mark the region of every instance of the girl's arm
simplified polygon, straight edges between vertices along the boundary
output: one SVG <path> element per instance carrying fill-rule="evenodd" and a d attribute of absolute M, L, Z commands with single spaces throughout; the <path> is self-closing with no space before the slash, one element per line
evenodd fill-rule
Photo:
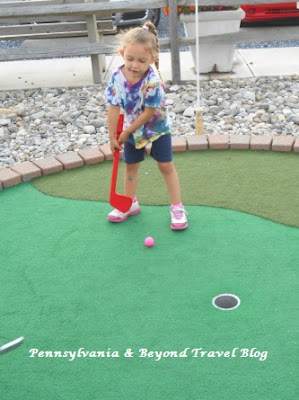
<path fill-rule="evenodd" d="M 120 136 L 118 142 L 122 144 L 126 142 L 130 134 L 133 133 L 139 128 L 145 124 L 155 115 L 156 109 L 157 108 L 149 107 L 145 106 L 143 111 L 128 128 L 123 131 Z"/>
<path fill-rule="evenodd" d="M 108 126 L 110 142 L 110 146 L 112 153 L 114 152 L 115 148 L 119 149 L 120 151 L 122 148 L 120 144 L 119 144 L 116 138 L 117 128 L 119 115 L 120 113 L 120 107 L 109 104 L 108 113 Z"/>

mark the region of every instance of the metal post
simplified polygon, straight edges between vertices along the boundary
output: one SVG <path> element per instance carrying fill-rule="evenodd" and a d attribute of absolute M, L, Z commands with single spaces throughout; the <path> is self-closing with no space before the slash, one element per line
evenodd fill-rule
<path fill-rule="evenodd" d="M 170 40 L 171 62 L 172 75 L 172 79 L 173 83 L 178 83 L 181 81 L 180 58 L 179 46 L 178 39 L 179 35 L 178 34 L 178 23 L 177 4 L 177 0 L 168 0 L 169 12 L 169 20 Z"/>

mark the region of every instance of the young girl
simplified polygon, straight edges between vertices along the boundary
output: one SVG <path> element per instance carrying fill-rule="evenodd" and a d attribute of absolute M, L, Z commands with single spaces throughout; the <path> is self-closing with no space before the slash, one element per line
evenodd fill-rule
<path fill-rule="evenodd" d="M 171 229 L 178 230 L 187 228 L 188 224 L 184 207 L 181 201 L 180 185 L 177 173 L 172 160 L 172 152 L 170 123 L 164 99 L 164 87 L 161 81 L 159 72 L 159 48 L 157 31 L 154 25 L 148 21 L 141 27 L 131 29 L 124 36 L 123 43 L 120 54 L 125 62 L 114 71 L 106 91 L 106 99 L 109 104 L 108 113 L 108 126 L 112 153 L 116 148 L 120 150 L 124 147 L 124 159 L 126 166 L 125 170 L 124 191 L 125 195 L 134 199 L 132 205 L 128 213 L 123 213 L 116 209 L 108 214 L 108 220 L 112 222 L 121 222 L 131 216 L 140 212 L 140 208 L 136 195 L 139 165 L 144 159 L 145 147 L 148 143 L 152 143 L 151 155 L 157 162 L 158 167 L 165 181 L 171 203 L 170 211 L 171 217 Z M 121 107 L 125 115 L 124 129 L 117 141 L 116 137 L 117 124 Z M 151 65 L 155 63 L 156 69 Z"/>

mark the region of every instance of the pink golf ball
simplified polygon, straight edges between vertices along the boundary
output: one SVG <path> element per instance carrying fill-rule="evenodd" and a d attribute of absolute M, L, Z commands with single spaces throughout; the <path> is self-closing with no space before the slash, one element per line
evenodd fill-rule
<path fill-rule="evenodd" d="M 153 238 L 151 237 L 147 237 L 146 239 L 145 237 L 144 243 L 147 247 L 151 247 L 153 246 L 155 242 Z"/>

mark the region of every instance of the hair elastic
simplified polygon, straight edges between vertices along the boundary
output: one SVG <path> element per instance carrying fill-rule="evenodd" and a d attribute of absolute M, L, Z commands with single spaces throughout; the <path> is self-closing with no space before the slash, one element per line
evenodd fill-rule
<path fill-rule="evenodd" d="M 149 29 L 149 27 L 145 25 L 143 25 L 142 28 L 148 31 Z"/>

